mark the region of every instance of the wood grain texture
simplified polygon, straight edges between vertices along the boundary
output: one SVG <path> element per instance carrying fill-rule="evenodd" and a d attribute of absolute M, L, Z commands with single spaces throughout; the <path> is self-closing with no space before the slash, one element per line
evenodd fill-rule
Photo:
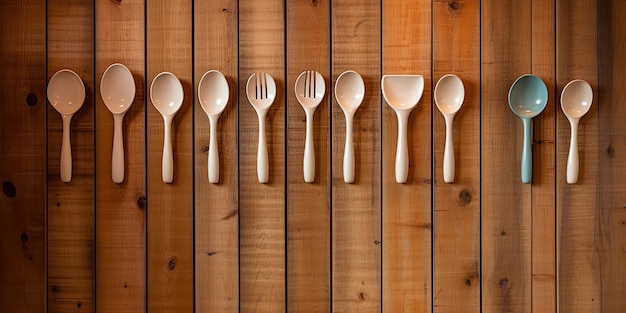
<path fill-rule="evenodd" d="M 217 128 L 220 164 L 220 184 L 211 184 L 208 180 L 208 155 L 210 130 L 208 118 L 197 100 L 194 110 L 195 164 L 195 275 L 196 311 L 201 312 L 239 312 L 239 258 L 238 239 L 239 213 L 238 144 L 238 109 L 239 105 L 238 88 L 238 12 L 237 1 L 221 0 L 219 1 L 194 1 L 194 83 L 196 87 L 194 95 L 197 99 L 197 87 L 202 76 L 208 70 L 216 69 L 223 73 L 228 81 L 230 89 L 229 101 L 219 120 Z"/>
<path fill-rule="evenodd" d="M 96 216 L 96 310 L 101 313 L 106 312 L 142 312 L 146 310 L 146 192 L 145 107 L 146 103 L 145 76 L 145 42 L 144 33 L 145 27 L 144 0 L 128 0 L 119 2 L 113 1 L 97 1 L 95 11 L 96 45 Z M 116 62 L 126 65 L 132 73 L 135 81 L 136 93 L 133 103 L 124 118 L 125 179 L 122 184 L 113 184 L 111 176 L 111 162 L 113 135 L 113 117 L 102 100 L 99 89 L 102 75 L 107 67 Z"/>
<path fill-rule="evenodd" d="M 332 110 L 332 212 L 332 312 L 378 312 L 382 309 L 381 300 L 381 243 L 381 170 L 381 103 L 380 81 L 381 77 L 381 37 L 380 2 L 374 1 L 334 0 L 331 13 L 332 29 L 332 75 L 334 83 L 341 73 L 347 70 L 354 70 L 363 77 L 365 85 L 365 96 L 361 105 L 354 117 L 354 126 L 355 180 L 353 184 L 346 184 L 343 180 L 343 158 L 345 138 L 345 118 L 334 98 Z"/>
<path fill-rule="evenodd" d="M 151 86 L 154 78 L 161 72 L 170 72 L 179 79 L 183 87 L 184 97 L 182 105 L 172 121 L 173 183 L 165 184 L 162 179 L 162 162 L 164 139 L 164 120 L 149 97 L 148 103 L 146 124 L 147 134 L 147 196 L 148 202 L 147 229 L 147 307 L 149 312 L 194 312 L 193 218 L 193 106 L 194 100 L 192 69 L 192 0 L 170 0 L 146 3 L 147 47 L 147 86 Z"/>
<path fill-rule="evenodd" d="M 432 312 L 432 304 L 432 154 L 430 149 L 432 136 L 431 129 L 432 104 L 431 99 L 432 74 L 431 69 L 431 35 L 432 31 L 431 14 L 431 1 L 423 0 L 416 1 L 402 0 L 382 2 L 382 74 L 414 74 L 422 75 L 424 79 L 424 91 L 420 101 L 411 113 L 408 123 L 409 175 L 405 184 L 396 184 L 395 171 L 396 148 L 398 139 L 398 124 L 395 112 L 383 100 L 382 119 L 382 224 L 383 241 L 382 296 L 383 310 L 393 312 Z"/>
<path fill-rule="evenodd" d="M 46 132 L 46 74 L 45 1 L 36 1 L 3 1 L 0 5 L 0 27 L 2 31 L 0 46 L 0 62 L 3 66 L 0 76 L 0 86 L 3 102 L 0 106 L 0 179 L 3 190 L 0 200 L 0 252 L 2 259 L 0 269 L 0 312 L 41 312 L 46 310 Z"/>
<path fill-rule="evenodd" d="M 624 75 L 626 64 L 623 57 L 626 52 L 626 22 L 622 17 L 626 9 L 624 1 L 598 0 L 598 67 L 598 100 L 593 105 L 598 105 L 598 150 L 586 152 L 598 155 L 599 169 L 598 190 L 600 209 L 600 236 L 601 288 L 602 293 L 601 306 L 603 312 L 618 312 L 626 307 L 626 281 L 622 278 L 626 277 L 625 259 L 626 260 L 626 160 L 622 155 L 626 148 L 626 126 L 622 120 L 626 115 L 626 99 L 623 89 L 625 82 Z"/>
<path fill-rule="evenodd" d="M 570 138 L 570 126 L 560 107 L 557 121 L 558 159 L 556 171 L 557 179 L 558 241 L 558 306 L 560 311 L 575 311 L 598 312 L 602 310 L 601 294 L 600 223 L 599 172 L 600 147 L 598 143 L 598 132 L 599 122 L 597 96 L 598 75 L 597 60 L 597 46 L 588 44 L 597 40 L 596 28 L 597 14 L 596 1 L 580 1 L 557 1 L 557 80 L 560 93 L 565 85 L 573 79 L 583 79 L 589 82 L 594 90 L 594 98 L 591 109 L 580 121 L 578 140 L 580 162 L 578 184 L 568 185 L 566 181 L 566 167 Z M 582 18 L 590 23 L 585 26 L 579 23 Z"/>
<path fill-rule="evenodd" d="M 284 312 L 286 308 L 285 227 L 285 172 L 286 168 L 285 137 L 285 61 L 284 22 L 285 11 L 284 2 L 275 0 L 261 1 L 246 0 L 239 2 L 239 93 L 243 98 L 246 94 L 246 82 L 250 75 L 258 71 L 264 71 L 272 76 L 276 83 L 276 98 L 267 115 L 266 122 L 267 145 L 269 160 L 269 180 L 267 184 L 258 183 L 257 172 L 258 120 L 256 112 L 247 100 L 242 100 L 239 109 L 239 132 L 240 206 L 240 310 L 244 312 Z"/>
<path fill-rule="evenodd" d="M 480 92 L 481 88 L 480 69 L 480 3 L 471 1 L 461 2 L 435 1 L 433 7 L 433 87 L 444 74 L 455 74 L 463 81 L 465 92 L 464 102 L 454 121 L 455 179 L 453 184 L 446 184 L 443 180 L 443 159 L 446 133 L 444 119 L 433 100 L 433 134 L 434 182 L 433 206 L 434 210 L 433 285 L 433 312 L 480 312 L 481 275 L 480 270 L 480 205 L 481 201 L 480 176 Z"/>
<path fill-rule="evenodd" d="M 48 80 L 58 70 L 66 68 L 73 70 L 81 77 L 85 86 L 86 97 L 82 107 L 72 118 L 71 129 L 71 141 L 73 164 L 71 183 L 63 183 L 60 179 L 60 157 L 62 133 L 62 117 L 53 107 L 48 105 L 48 237 L 47 245 L 48 255 L 48 312 L 94 312 L 95 295 L 94 284 L 94 265 L 95 163 L 94 146 L 95 140 L 94 125 L 94 70 L 95 66 L 94 53 L 94 1 L 54 1 L 48 1 L 47 17 L 48 21 Z"/>
<path fill-rule="evenodd" d="M 543 112 L 535 120 L 533 154 L 533 167 L 537 168 L 533 174 L 531 209 L 532 223 L 531 237 L 532 247 L 531 258 L 532 266 L 532 312 L 556 312 L 556 244 L 555 171 L 556 137 L 555 124 L 557 103 L 556 99 L 555 44 L 556 35 L 555 30 L 555 1 L 533 0 L 531 5 L 532 9 L 532 41 L 531 45 L 532 73 L 540 77 L 546 85 L 548 90 L 548 103 Z"/>
<path fill-rule="evenodd" d="M 531 71 L 531 2 L 526 0 L 505 2 L 495 1 L 482 3 L 481 12 L 481 52 L 482 56 L 481 75 L 481 182 L 482 202 L 481 206 L 482 274 L 482 298 L 483 312 L 529 312 L 531 308 L 531 184 L 521 184 L 521 160 L 523 133 L 522 122 L 510 109 L 507 102 L 507 94 L 511 85 L 518 77 Z M 534 165 L 533 173 L 539 173 L 539 164 Z"/>
<path fill-rule="evenodd" d="M 331 308 L 330 271 L 331 252 L 330 247 L 330 144 L 331 112 L 330 101 L 333 97 L 330 80 L 330 0 L 320 1 L 287 1 L 287 8 L 286 34 L 287 38 L 287 77 L 286 81 L 287 101 L 287 267 L 287 299 L 289 312 L 329 312 Z M 305 113 L 295 96 L 295 83 L 300 73 L 307 70 L 314 70 L 320 72 L 326 81 L 326 94 L 316 110 L 313 119 L 313 139 L 315 155 L 315 182 L 305 183 L 303 173 L 303 164 L 305 141 L 306 118 Z"/>

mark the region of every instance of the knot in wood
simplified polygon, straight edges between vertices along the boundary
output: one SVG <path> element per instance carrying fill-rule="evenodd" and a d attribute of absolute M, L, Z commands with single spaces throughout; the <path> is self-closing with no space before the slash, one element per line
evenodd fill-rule
<path fill-rule="evenodd" d="M 168 271 L 174 271 L 177 265 L 177 258 L 175 257 L 171 257 L 168 262 L 167 267 Z"/>
<path fill-rule="evenodd" d="M 146 197 L 142 197 L 144 196 L 140 197 L 139 197 L 137 201 L 137 205 L 140 210 L 144 210 L 145 209 L 147 200 Z"/>
<path fill-rule="evenodd" d="M 458 198 L 460 204 L 465 206 L 471 203 L 472 199 L 472 197 L 471 193 L 467 190 L 464 189 L 459 193 Z"/>
<path fill-rule="evenodd" d="M 26 98 L 26 103 L 27 105 L 32 107 L 37 105 L 38 103 L 38 99 L 37 95 L 33 93 L 29 93 Z"/>
<path fill-rule="evenodd" d="M 6 181 L 3 184 L 3 193 L 9 198 L 15 198 L 16 196 L 16 189 L 15 185 L 12 182 Z"/>
<path fill-rule="evenodd" d="M 448 3 L 448 7 L 452 10 L 458 10 L 460 8 L 460 4 L 456 1 L 452 1 Z"/>

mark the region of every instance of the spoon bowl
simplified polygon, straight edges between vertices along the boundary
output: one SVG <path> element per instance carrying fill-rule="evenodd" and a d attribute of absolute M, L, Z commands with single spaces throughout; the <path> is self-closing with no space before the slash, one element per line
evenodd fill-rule
<path fill-rule="evenodd" d="M 436 85 L 434 92 L 434 99 L 437 107 L 444 117 L 446 125 L 446 136 L 444 152 L 444 166 L 443 168 L 444 182 L 449 183 L 454 182 L 455 172 L 455 162 L 453 138 L 453 123 L 455 115 L 460 109 L 464 101 L 465 91 L 462 80 L 457 76 L 453 74 L 449 74 L 440 78 Z"/>
<path fill-rule="evenodd" d="M 324 97 L 326 88 L 323 76 L 318 71 L 305 71 L 300 74 L 296 80 L 294 89 L 296 97 L 306 114 L 306 131 L 304 157 L 303 166 L 304 178 L 305 182 L 310 183 L 314 182 L 315 176 L 314 139 L 313 141 L 313 119 L 315 111 Z"/>
<path fill-rule="evenodd" d="M 132 74 L 128 68 L 122 64 L 114 63 L 105 70 L 101 79 L 100 90 L 101 96 L 106 106 L 111 112 L 114 118 L 114 133 L 112 155 L 112 181 L 115 183 L 122 183 L 124 179 L 124 158 L 123 135 L 122 129 L 123 125 L 123 118 L 135 99 L 135 83 Z"/>
<path fill-rule="evenodd" d="M 172 121 L 175 115 L 181 107 L 184 99 L 184 93 L 182 85 L 178 78 L 170 72 L 160 72 L 153 80 L 150 89 L 150 98 L 153 105 L 161 114 L 164 120 L 164 144 L 162 160 L 162 179 L 164 183 L 173 183 L 173 155 L 171 139 L 171 127 Z"/>
<path fill-rule="evenodd" d="M 72 174 L 72 161 L 70 137 L 70 123 L 73 116 L 83 105 L 85 98 L 85 88 L 82 79 L 74 72 L 68 69 L 63 69 L 56 72 L 51 78 L 48 84 L 47 91 L 47 97 L 50 103 L 61 115 L 63 122 L 63 136 L 61 150 L 60 174 L 62 182 L 70 182 Z"/>
<path fill-rule="evenodd" d="M 246 85 L 246 91 L 247 97 L 250 103 L 256 111 L 259 121 L 259 139 L 257 155 L 257 175 L 260 183 L 267 183 L 269 180 L 269 162 L 266 139 L 265 128 L 265 121 L 267 113 L 274 101 L 276 96 L 276 85 L 272 76 L 264 72 L 259 72 L 257 73 L 253 73 L 249 78 Z"/>
<path fill-rule="evenodd" d="M 510 108 L 516 115 L 522 119 L 524 126 L 524 133 L 522 157 L 521 171 L 522 183 L 530 183 L 532 179 L 532 123 L 532 119 L 541 113 L 546 106 L 548 98 L 548 92 L 545 83 L 537 76 L 530 74 L 526 74 L 518 78 L 512 85 L 509 91 L 508 98 Z"/>
<path fill-rule="evenodd" d="M 422 96 L 424 87 L 424 78 L 420 75 L 384 75 L 381 81 L 381 87 L 384 98 L 388 104 L 395 112 L 398 120 L 398 136 L 395 169 L 396 183 L 405 183 L 408 177 L 409 158 L 407 132 L 408 119 L 411 112 L 418 103 Z"/>
<path fill-rule="evenodd" d="M 208 178 L 210 183 L 219 183 L 219 151 L 217 143 L 217 123 L 220 116 L 226 107 L 229 99 L 230 92 L 228 82 L 222 73 L 216 70 L 210 70 L 203 75 L 199 83 L 198 90 L 198 98 L 201 106 L 209 118 L 210 126 L 210 140 L 208 158 Z"/>
<path fill-rule="evenodd" d="M 573 80 L 566 85 L 562 91 L 560 100 L 562 110 L 570 123 L 571 129 L 571 137 L 567 165 L 567 184 L 577 184 L 579 167 L 579 158 L 577 141 L 578 133 L 578 125 L 581 118 L 590 110 L 593 99 L 593 90 L 589 83 L 583 80 Z"/>
<path fill-rule="evenodd" d="M 353 131 L 353 119 L 356 112 L 360 106 L 364 98 L 365 92 L 365 87 L 363 79 L 357 72 L 349 70 L 339 75 L 335 83 L 335 97 L 346 118 L 346 138 L 343 162 L 343 170 L 344 182 L 349 183 L 354 183 L 355 167 L 354 154 Z"/>

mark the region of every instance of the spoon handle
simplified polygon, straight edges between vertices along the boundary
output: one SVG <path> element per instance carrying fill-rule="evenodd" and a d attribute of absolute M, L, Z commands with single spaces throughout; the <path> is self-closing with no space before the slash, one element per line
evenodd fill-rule
<path fill-rule="evenodd" d="M 522 118 L 524 129 L 523 148 L 522 155 L 521 172 L 522 182 L 526 184 L 531 183 L 532 179 L 532 152 L 533 130 L 533 126 L 532 119 L 528 118 Z"/>
<path fill-rule="evenodd" d="M 310 183 L 314 182 L 315 178 L 315 161 L 314 152 L 313 129 L 313 113 L 309 113 L 309 111 L 306 111 L 306 137 L 305 144 L 303 165 L 304 177 L 305 182 Z"/>
<path fill-rule="evenodd" d="M 577 139 L 578 127 L 578 120 L 570 120 L 571 128 L 571 137 L 568 157 L 567 164 L 567 184 L 573 184 L 577 183 L 578 178 L 579 166 L 579 159 Z"/>
<path fill-rule="evenodd" d="M 446 128 L 446 132 L 444 154 L 444 165 L 443 169 L 444 181 L 446 183 L 453 183 L 455 175 L 455 157 L 454 153 L 453 132 L 453 119 L 447 117 L 445 118 Z"/>
<path fill-rule="evenodd" d="M 397 183 L 405 183 L 407 179 L 408 175 L 409 153 L 408 155 L 407 129 L 408 119 L 410 112 L 406 111 L 397 111 L 398 123 L 398 138 L 396 155 L 395 174 Z"/>
<path fill-rule="evenodd" d="M 63 127 L 63 133 L 61 151 L 60 173 L 61 181 L 64 182 L 70 182 L 72 174 L 72 158 L 70 138 L 70 123 L 72 116 L 70 115 L 62 115 Z"/>
<path fill-rule="evenodd" d="M 162 170 L 162 179 L 164 183 L 173 183 L 173 167 L 174 169 L 173 160 L 173 155 L 171 137 L 171 126 L 173 117 L 167 114 L 164 118 L 164 145 L 163 149 Z"/>
<path fill-rule="evenodd" d="M 269 165 L 267 145 L 266 141 L 265 126 L 265 119 L 266 113 L 264 110 L 263 112 L 259 111 L 259 137 L 257 159 L 257 169 L 258 179 L 260 183 L 267 183 L 269 179 Z"/>
<path fill-rule="evenodd" d="M 355 163 L 354 156 L 353 133 L 353 115 L 349 114 L 346 114 L 346 138 L 344 154 L 343 163 L 343 168 L 344 182 L 349 183 L 354 183 Z"/>
<path fill-rule="evenodd" d="M 112 181 L 115 183 L 122 183 L 124 179 L 124 158 L 123 135 L 123 120 L 125 113 L 120 114 L 114 114 L 114 133 L 112 153 Z"/>
<path fill-rule="evenodd" d="M 209 116 L 210 126 L 210 139 L 208 157 L 208 176 L 209 182 L 214 184 L 219 182 L 219 155 L 217 143 L 217 128 L 216 124 L 218 119 L 211 116 Z"/>

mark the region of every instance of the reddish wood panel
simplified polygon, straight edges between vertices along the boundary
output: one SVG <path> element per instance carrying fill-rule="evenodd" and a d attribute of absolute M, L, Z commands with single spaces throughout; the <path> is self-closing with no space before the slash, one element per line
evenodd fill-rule
<path fill-rule="evenodd" d="M 60 178 L 60 157 L 62 133 L 62 117 L 53 107 L 48 106 L 48 238 L 47 245 L 48 257 L 48 312 L 94 312 L 95 299 L 94 280 L 94 232 L 95 196 L 94 111 L 94 22 L 94 1 L 75 1 L 48 1 L 48 79 L 60 69 L 70 69 L 76 72 L 85 85 L 86 97 L 82 106 L 72 118 L 70 135 L 72 158 L 72 175 L 70 183 L 63 183 Z"/>
<path fill-rule="evenodd" d="M 560 311 L 576 311 L 601 312 L 601 281 L 600 236 L 599 184 L 600 152 L 598 127 L 600 123 L 598 114 L 597 91 L 598 78 L 597 56 L 597 46 L 585 44 L 597 40 L 596 26 L 597 12 L 596 1 L 580 1 L 557 1 L 557 81 L 559 96 L 564 87 L 571 79 L 584 79 L 590 83 L 594 91 L 594 99 L 590 112 L 580 120 L 578 137 L 580 164 L 577 184 L 569 185 L 566 180 L 566 166 L 570 141 L 570 126 L 561 109 L 559 100 L 556 129 L 558 136 L 556 177 L 557 181 L 558 243 L 558 307 Z M 587 20 L 591 23 L 584 27 L 578 22 L 582 19 Z"/>
<path fill-rule="evenodd" d="M 333 84 L 341 73 L 347 70 L 357 71 L 364 78 L 365 92 L 363 102 L 354 117 L 354 136 L 355 170 L 354 184 L 345 184 L 343 177 L 343 160 L 345 137 L 345 117 L 334 98 L 332 110 L 332 170 L 332 308 L 332 312 L 379 312 L 381 308 L 381 188 L 381 101 L 380 90 L 381 68 L 381 39 L 380 2 L 369 1 L 342 0 L 333 2 L 331 17 L 333 30 L 331 39 Z"/>
<path fill-rule="evenodd" d="M 383 250 L 382 259 L 382 302 L 384 311 L 401 312 L 432 312 L 432 154 L 430 150 L 432 135 L 431 130 L 431 86 L 432 82 L 431 61 L 431 36 L 432 32 L 431 9 L 431 1 L 425 0 L 415 1 L 398 0 L 384 2 L 382 6 L 382 75 L 397 74 L 422 75 L 424 82 L 424 90 L 421 99 L 409 116 L 407 136 L 408 140 L 409 166 L 408 177 L 406 183 L 396 183 L 395 166 L 397 141 L 400 140 L 396 114 L 387 103 L 383 100 L 382 118 L 382 219 Z"/>
<path fill-rule="evenodd" d="M 626 65 L 624 58 L 626 51 L 626 22 L 623 18 L 623 12 L 626 12 L 626 5 L 623 1 L 607 0 L 598 0 L 598 28 L 597 32 L 598 40 L 598 100 L 593 103 L 598 105 L 598 150 L 586 152 L 598 155 L 599 169 L 598 190 L 600 209 L 600 234 L 601 288 L 602 294 L 601 307 L 603 312 L 618 312 L 626 308 L 626 279 L 626 268 L 624 262 L 626 255 L 626 158 L 620 157 L 626 146 L 626 124 L 622 121 L 626 113 L 626 98 L 623 90 Z"/>
<path fill-rule="evenodd" d="M 444 118 L 433 101 L 433 134 L 434 182 L 433 207 L 434 221 L 433 274 L 434 312 L 481 312 L 480 297 L 481 290 L 480 271 L 480 205 L 481 201 L 480 176 L 480 115 L 481 111 L 480 92 L 481 88 L 480 65 L 480 2 L 433 2 L 433 87 L 441 77 L 448 74 L 455 74 L 462 80 L 465 91 L 464 101 L 454 120 L 452 136 L 454 143 L 455 167 L 454 183 L 445 183 L 443 179 L 443 161 L 446 131 Z"/>
<path fill-rule="evenodd" d="M 183 101 L 171 124 L 171 139 L 173 163 L 173 182 L 163 183 L 162 169 L 164 142 L 164 118 L 157 110 L 150 96 L 147 102 L 146 141 L 147 162 L 146 164 L 148 209 L 147 220 L 147 309 L 151 312 L 194 312 L 193 220 L 193 105 L 194 93 L 192 71 L 192 1 L 168 0 L 170 1 L 146 2 L 147 86 L 151 88 L 153 80 L 160 72 L 168 72 L 176 76 L 181 83 L 183 90 Z M 150 89 L 147 94 L 160 94 L 159 90 Z"/>
<path fill-rule="evenodd" d="M 272 76 L 276 84 L 276 97 L 266 117 L 266 132 L 269 169 L 269 179 L 267 183 L 259 183 L 257 175 L 257 153 L 259 129 L 257 113 L 244 97 L 239 108 L 239 124 L 240 216 L 240 310 L 246 312 L 284 312 L 286 307 L 285 228 L 285 172 L 286 168 L 285 133 L 285 61 L 284 23 L 285 11 L 284 2 L 275 0 L 262 2 L 251 0 L 239 1 L 239 93 L 243 98 L 246 94 L 246 84 L 250 75 L 259 71 L 264 71 Z"/>
<path fill-rule="evenodd" d="M 195 277 L 196 311 L 201 312 L 239 312 L 239 252 L 238 245 L 239 207 L 238 148 L 237 144 L 238 136 L 239 81 L 238 76 L 238 8 L 236 1 L 221 0 L 219 1 L 194 1 L 194 79 L 196 104 L 194 108 L 195 166 Z M 205 72 L 213 69 L 219 70 L 227 79 L 230 91 L 228 103 L 217 124 L 217 144 L 219 148 L 220 175 L 218 184 L 208 183 L 208 158 L 210 127 L 208 119 L 197 99 L 197 86 Z"/>
<path fill-rule="evenodd" d="M 3 260 L 0 269 L 0 312 L 41 312 L 46 310 L 46 132 L 46 42 L 45 31 L 46 1 L 36 1 L 3 1 L 0 5 L 0 28 L 2 32 L 0 44 L 0 62 L 3 66 L 0 76 L 0 87 L 3 97 L 3 103 L 0 107 L 0 179 L 3 191 L 0 197 L 0 252 Z"/>
<path fill-rule="evenodd" d="M 96 234 L 95 239 L 96 249 L 96 311 L 101 312 L 119 312 L 121 307 L 130 312 L 142 312 L 146 310 L 146 190 L 145 107 L 146 103 L 145 76 L 144 70 L 145 66 L 145 4 L 143 0 L 118 1 L 97 1 L 95 10 L 96 46 L 96 147 Z M 99 92 L 101 79 L 105 70 L 111 63 L 121 63 L 128 67 L 134 77 L 136 93 L 133 103 L 124 118 L 123 128 L 125 159 L 125 177 L 122 184 L 113 183 L 111 173 L 112 164 L 113 116 L 105 105 Z"/>
<path fill-rule="evenodd" d="M 481 182 L 482 202 L 481 206 L 482 282 L 482 312 L 527 312 L 531 310 L 531 279 L 532 275 L 531 246 L 531 214 L 532 208 L 531 185 L 521 183 L 521 162 L 523 133 L 522 122 L 510 109 L 507 100 L 507 94 L 511 85 L 518 77 L 531 71 L 531 1 L 501 1 L 483 2 L 481 9 L 481 78 Z M 537 173 L 542 170 L 540 164 L 534 164 L 533 173 Z"/>
<path fill-rule="evenodd" d="M 325 0 L 312 3 L 301 1 L 287 1 L 287 24 L 286 28 L 287 42 L 287 76 L 285 89 L 287 93 L 287 158 L 286 162 L 287 170 L 287 300 L 289 312 L 330 312 L 330 262 L 331 258 L 330 243 L 330 127 L 330 101 L 333 96 L 331 86 L 330 63 L 330 1 Z M 326 92 L 312 118 L 312 130 L 314 155 L 315 177 L 312 183 L 305 182 L 303 171 L 307 117 L 295 95 L 296 91 L 302 94 L 303 90 L 295 90 L 296 80 L 302 71 L 317 71 L 325 78 Z"/>

